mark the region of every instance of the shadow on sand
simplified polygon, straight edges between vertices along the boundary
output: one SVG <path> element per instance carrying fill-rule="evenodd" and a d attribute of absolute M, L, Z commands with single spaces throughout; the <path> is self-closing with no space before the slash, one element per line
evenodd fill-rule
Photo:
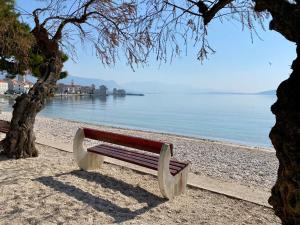
<path fill-rule="evenodd" d="M 56 176 L 48 176 L 42 177 L 35 179 L 37 181 L 48 187 L 52 188 L 57 191 L 62 192 L 92 207 L 96 210 L 104 213 L 114 218 L 115 223 L 120 223 L 129 220 L 134 219 L 135 217 L 144 213 L 166 201 L 167 200 L 157 196 L 140 187 L 132 185 L 108 176 L 93 172 L 88 172 L 80 170 L 76 170 L 68 173 L 57 174 Z M 119 192 L 126 196 L 131 197 L 135 199 L 140 203 L 145 203 L 148 205 L 138 210 L 132 211 L 128 208 L 123 208 L 108 200 L 104 199 L 99 196 L 95 196 L 78 188 L 74 186 L 55 179 L 55 177 L 65 176 L 63 175 L 69 175 L 76 176 L 89 182 L 95 182 L 101 185 L 101 187 L 111 189 Z"/>

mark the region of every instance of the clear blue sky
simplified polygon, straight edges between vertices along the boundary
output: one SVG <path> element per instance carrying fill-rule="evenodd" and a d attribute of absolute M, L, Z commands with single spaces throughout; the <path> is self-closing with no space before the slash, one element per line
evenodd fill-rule
<path fill-rule="evenodd" d="M 259 33 L 263 41 L 255 37 L 254 42 L 251 42 L 250 32 L 242 31 L 240 25 L 227 22 L 222 23 L 214 23 L 209 26 L 209 38 L 211 46 L 216 50 L 215 54 L 209 56 L 209 60 L 207 60 L 202 64 L 197 60 L 196 49 L 190 48 L 187 56 L 183 55 L 174 59 L 172 63 L 162 64 L 159 68 L 159 62 L 152 60 L 149 61 L 149 66 L 142 67 L 133 72 L 130 67 L 126 65 L 125 61 L 121 59 L 114 67 L 104 67 L 90 48 L 79 45 L 77 50 L 78 56 L 77 63 L 70 60 L 65 64 L 65 68 L 71 75 L 83 77 L 97 78 L 107 80 L 113 80 L 120 84 L 131 82 L 155 81 L 163 83 L 174 84 L 182 84 L 197 88 L 206 89 L 238 91 L 253 92 L 274 89 L 279 85 L 279 83 L 288 77 L 290 73 L 290 66 L 295 56 L 295 45 L 289 42 L 276 32 L 267 30 Z M 38 6 L 36 0 L 29 0 L 25 1 L 17 0 L 17 5 L 30 11 Z"/>

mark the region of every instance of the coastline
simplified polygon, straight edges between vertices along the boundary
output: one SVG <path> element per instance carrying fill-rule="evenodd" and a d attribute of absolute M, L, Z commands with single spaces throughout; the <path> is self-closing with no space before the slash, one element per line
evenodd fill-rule
<path fill-rule="evenodd" d="M 64 120 L 76 123 L 83 123 L 92 126 L 98 126 L 105 127 L 109 129 L 114 129 L 131 131 L 142 132 L 151 133 L 159 135 L 165 135 L 188 139 L 192 140 L 196 140 L 210 142 L 215 144 L 226 145 L 230 146 L 235 147 L 243 148 L 256 151 L 265 151 L 273 153 L 275 153 L 275 149 L 271 147 L 264 147 L 260 146 L 243 144 L 228 140 L 220 140 L 211 138 L 192 136 L 181 134 L 166 132 L 160 132 L 155 130 L 145 129 L 132 128 L 124 127 L 116 125 L 98 124 L 91 123 L 87 122 L 72 120 L 62 118 L 58 117 L 60 118 L 52 118 L 55 119 Z M 40 116 L 46 118 L 51 118 L 44 116 Z"/>
<path fill-rule="evenodd" d="M 236 182 L 249 186 L 256 186 L 269 189 L 275 181 L 278 164 L 274 150 L 248 146 L 232 143 L 184 136 L 158 132 L 153 132 L 109 126 L 98 125 L 69 120 L 52 118 L 41 116 L 37 116 L 36 120 L 35 129 L 36 136 L 38 137 L 71 145 L 73 138 L 78 127 L 83 126 L 131 135 L 169 142 L 173 143 L 175 148 L 175 158 L 185 161 L 191 162 L 192 171 L 197 174 L 202 175 L 209 176 L 220 180 Z M 1 112 L 0 119 L 10 120 L 11 116 L 11 112 Z M 85 143 L 88 146 L 98 142 L 90 140 Z"/>
<path fill-rule="evenodd" d="M 132 128 L 124 127 L 116 125 L 100 124 L 96 124 L 88 122 L 78 121 L 69 119 L 59 118 L 61 117 L 56 118 L 43 116 L 40 116 L 40 117 L 57 119 L 71 122 L 84 124 L 92 126 L 99 126 L 110 129 L 126 130 L 129 131 L 142 132 L 151 133 L 159 135 L 165 135 L 172 136 L 176 137 L 202 141 L 214 143 L 215 144 L 226 145 L 234 147 L 244 148 L 249 150 L 258 151 L 264 151 L 272 153 L 275 153 L 275 149 L 271 147 L 266 147 L 254 145 L 247 144 L 243 144 L 228 140 L 222 140 L 197 136 L 192 136 L 181 134 L 166 132 L 160 132 L 155 130 L 145 129 Z"/>
<path fill-rule="evenodd" d="M 109 129 L 114 129 L 131 131 L 142 132 L 151 133 L 159 135 L 165 135 L 183 138 L 194 140 L 198 140 L 203 141 L 210 142 L 215 144 L 226 145 L 234 147 L 244 148 L 249 150 L 258 151 L 264 151 L 268 152 L 275 153 L 275 149 L 272 147 L 261 146 L 248 144 L 244 143 L 238 143 L 238 141 L 231 140 L 221 139 L 217 139 L 207 137 L 199 136 L 191 136 L 183 134 L 174 133 L 162 131 L 162 132 L 156 130 L 146 129 L 141 129 L 133 127 L 126 127 L 119 125 L 101 124 L 97 124 L 89 122 L 80 121 L 58 117 L 49 117 L 41 115 L 37 115 L 39 116 L 37 117 L 54 119 L 66 121 L 94 126 L 98 126 L 103 127 Z M 1 111 L 0 109 L 0 114 L 2 113 L 6 113 L 10 114 L 12 112 L 6 111 Z"/>

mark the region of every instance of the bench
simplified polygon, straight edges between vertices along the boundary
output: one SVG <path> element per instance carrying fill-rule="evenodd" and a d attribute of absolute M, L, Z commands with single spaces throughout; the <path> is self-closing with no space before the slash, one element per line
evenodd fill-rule
<path fill-rule="evenodd" d="M 9 121 L 1 120 L 0 121 L 0 132 L 2 133 L 6 133 L 4 134 L 8 133 L 8 132 L 10 128 L 10 123 Z M 3 139 L 1 140 L 0 141 L 0 145 L 3 144 L 4 139 Z"/>
<path fill-rule="evenodd" d="M 110 157 L 150 169 L 158 171 L 158 181 L 160 190 L 163 196 L 169 199 L 171 199 L 185 191 L 187 182 L 187 177 L 190 165 L 187 163 L 181 162 L 171 159 L 173 155 L 173 145 L 168 143 L 120 134 L 88 128 L 79 128 L 76 133 L 73 144 L 73 152 L 75 160 L 80 168 L 87 171 L 100 168 L 104 160 L 104 157 Z M 86 149 L 83 145 L 84 138 L 102 141 L 103 143 Z M 154 153 L 153 154 L 145 153 L 146 152 Z"/>
<path fill-rule="evenodd" d="M 10 123 L 9 121 L 1 120 L 0 121 L 0 132 L 2 133 L 6 133 L 4 134 L 8 133 L 8 132 L 10 128 Z M 2 144 L 2 143 L 4 140 L 5 139 L 1 140 L 0 139 L 0 144 Z"/>
<path fill-rule="evenodd" d="M 4 134 L 8 133 L 10 126 L 10 122 L 9 121 L 1 120 L 0 121 L 0 132 L 2 133 L 6 133 Z"/>

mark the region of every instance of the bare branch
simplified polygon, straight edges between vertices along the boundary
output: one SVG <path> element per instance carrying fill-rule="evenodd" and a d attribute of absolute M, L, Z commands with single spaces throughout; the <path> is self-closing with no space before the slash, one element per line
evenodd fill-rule
<path fill-rule="evenodd" d="M 72 14 L 74 14 L 80 10 L 81 9 L 83 9 L 83 13 L 79 18 L 77 17 L 65 18 L 67 19 L 59 18 L 63 20 L 59 26 L 56 33 L 55 34 L 53 38 L 53 40 L 57 40 L 56 41 L 60 39 L 62 35 L 62 31 L 65 26 L 69 23 L 75 23 L 79 24 L 81 23 L 85 23 L 89 16 L 94 15 L 92 14 L 97 14 L 97 12 L 91 12 L 89 13 L 87 12 L 89 8 L 96 0 L 90 0 L 87 2 L 81 7 Z"/>
<path fill-rule="evenodd" d="M 201 14 L 197 13 L 194 12 L 189 10 L 190 9 L 186 9 L 177 5 L 174 4 L 167 1 L 164 1 L 166 4 L 174 7 L 183 11 L 183 13 L 187 13 L 186 12 L 196 16 L 203 16 Z"/>
<path fill-rule="evenodd" d="M 232 0 L 221 0 L 219 1 L 215 4 L 213 5 L 211 9 L 210 9 L 205 12 L 203 12 L 204 24 L 205 25 L 206 25 L 213 19 L 215 15 L 227 5 L 232 2 L 234 1 Z"/>

